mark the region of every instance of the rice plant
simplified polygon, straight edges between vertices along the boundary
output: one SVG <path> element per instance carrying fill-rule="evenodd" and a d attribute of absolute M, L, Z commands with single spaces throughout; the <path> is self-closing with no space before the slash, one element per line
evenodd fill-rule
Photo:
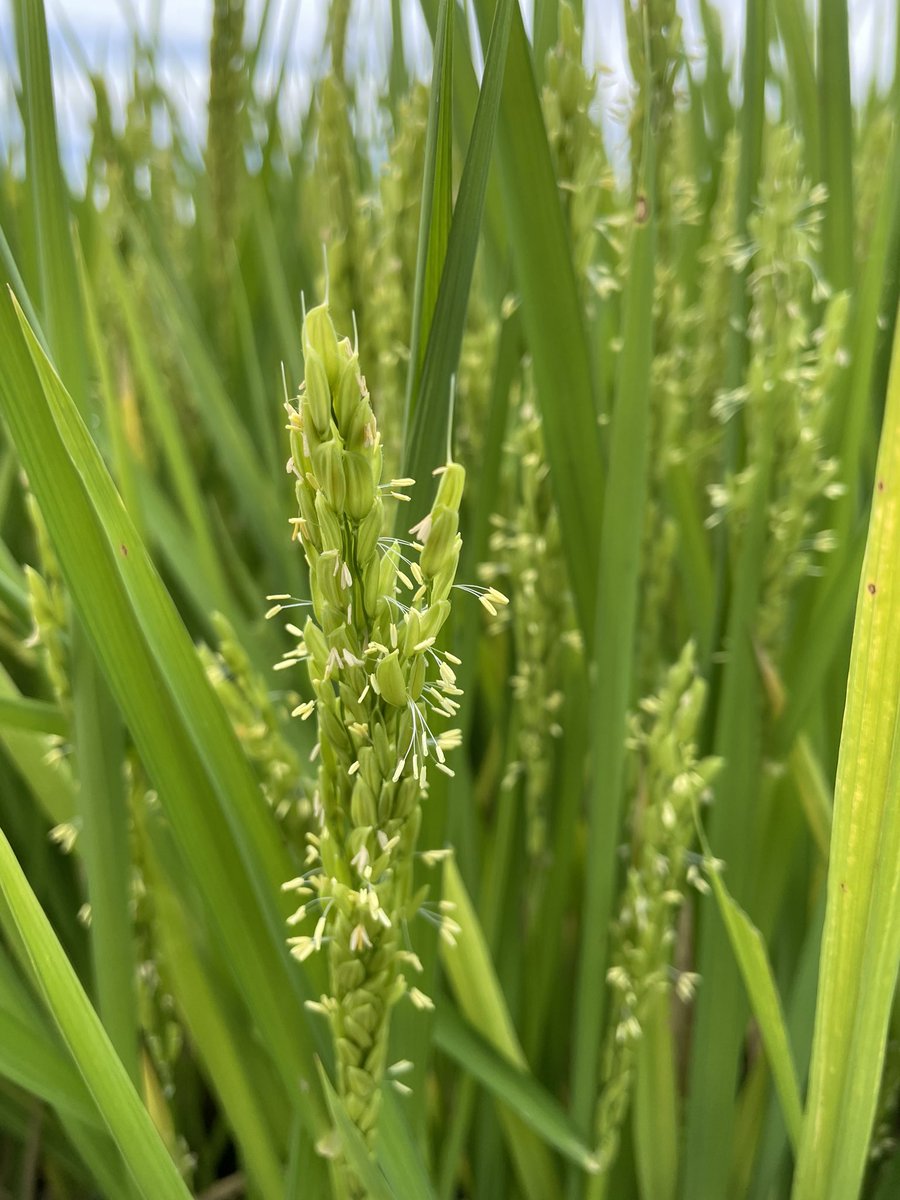
<path fill-rule="evenodd" d="M 314 65 L 297 76 L 283 7 L 216 0 L 210 16 L 206 114 L 191 121 L 160 36 L 122 17 L 129 54 L 124 86 L 94 69 L 74 27 L 51 39 L 41 0 L 14 0 L 0 11 L 9 46 L 0 146 L 0 885 L 0 1196 L 53 1200 L 319 1200 L 891 1200 L 900 1188 L 900 348 L 900 39 L 890 73 L 859 82 L 853 4 L 749 0 L 736 56 L 715 5 L 617 0 L 628 86 L 615 88 L 590 54 L 614 47 L 606 6 L 570 0 L 391 3 L 322 0 Z M 74 166 L 54 73 L 67 53 L 94 104 L 88 139 Z M 897 10 L 873 5 L 889 38 Z M 386 50 L 373 68 L 367 38 Z"/>

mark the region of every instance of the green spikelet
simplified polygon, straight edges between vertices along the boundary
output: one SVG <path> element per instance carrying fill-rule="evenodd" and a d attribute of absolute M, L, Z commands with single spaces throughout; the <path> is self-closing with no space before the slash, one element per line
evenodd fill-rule
<path fill-rule="evenodd" d="M 144 1058 L 143 1066 L 148 1089 L 156 1090 L 155 1109 L 164 1122 L 160 1131 L 185 1180 L 193 1184 L 196 1161 L 184 1136 L 175 1130 L 169 1106 L 179 1084 L 179 1064 L 185 1051 L 185 1032 L 168 975 L 168 965 L 163 948 L 164 937 L 160 929 L 161 914 L 156 892 L 159 865 L 151 845 L 148 823 L 159 816 L 153 812 L 160 802 L 135 752 L 129 752 L 125 762 L 126 793 L 132 820 L 132 915 L 138 965 L 136 976 L 136 993 Z"/>
<path fill-rule="evenodd" d="M 885 185 L 884 168 L 890 157 L 892 140 L 896 123 L 896 115 L 890 108 L 886 108 L 862 125 L 860 151 L 854 158 L 854 202 L 856 233 L 856 262 L 864 262 L 869 252 L 869 244 L 879 205 L 882 200 Z"/>
<path fill-rule="evenodd" d="M 452 717 L 458 706 L 453 660 L 434 645 L 447 616 L 461 543 L 457 525 L 466 472 L 453 461 L 442 469 L 433 508 L 412 530 L 414 543 L 383 538 L 382 441 L 357 355 L 347 339 L 338 340 L 326 305 L 306 314 L 302 333 L 306 375 L 298 406 L 290 409 L 290 437 L 300 515 L 294 524 L 309 566 L 312 597 L 301 641 L 284 659 L 287 670 L 306 660 L 315 699 L 295 709 L 296 716 L 317 718 L 319 767 L 314 807 L 317 832 L 308 836 L 310 873 L 292 883 L 303 902 L 291 921 L 310 930 L 291 939 L 293 954 L 301 960 L 327 946 L 331 992 L 317 1006 L 329 1018 L 336 1052 L 338 1092 L 349 1114 L 371 1147 L 375 1140 L 392 1007 L 406 991 L 419 1004 L 431 1003 L 407 983 L 405 972 L 418 961 L 404 949 L 401 934 L 420 908 L 422 897 L 413 892 L 413 863 L 429 769 L 448 771 L 444 752 L 459 741 L 456 732 L 435 736 L 429 726 L 434 717 Z M 444 936 L 452 936 L 452 924 L 442 921 Z"/>
<path fill-rule="evenodd" d="M 496 355 L 496 348 L 499 324 L 485 294 L 482 276 L 477 262 L 469 303 L 456 380 L 456 404 L 455 413 L 456 435 L 461 455 L 473 461 L 482 461 L 484 450 L 484 440 Z"/>
<path fill-rule="evenodd" d="M 279 731 L 279 725 L 265 681 L 254 671 L 247 655 L 226 618 L 217 612 L 211 618 L 220 642 L 217 655 L 204 646 L 198 649 L 207 674 L 217 692 L 249 759 L 254 763 L 264 796 L 280 821 L 284 822 L 290 833 L 305 827 L 310 813 L 309 805 L 299 786 L 302 770 L 299 756 Z"/>
<path fill-rule="evenodd" d="M 547 826 L 552 802 L 554 739 L 562 734 L 559 717 L 565 683 L 566 656 L 580 653 L 581 648 L 556 509 L 553 498 L 540 417 L 535 408 L 530 367 L 524 370 L 523 395 L 507 450 L 514 475 L 511 484 L 514 495 L 511 517 L 494 517 L 495 529 L 490 543 L 494 561 L 481 568 L 484 579 L 502 582 L 512 601 L 496 620 L 497 626 L 510 626 L 516 667 L 511 680 L 518 756 L 508 767 L 503 786 L 512 787 L 521 779 L 525 805 L 526 845 L 531 862 L 538 865 L 548 850 Z"/>
<path fill-rule="evenodd" d="M 675 534 L 667 525 L 666 477 L 672 465 L 689 465 L 691 479 L 705 489 L 718 480 L 723 428 L 712 412 L 726 369 L 725 356 L 734 265 L 744 248 L 733 245 L 734 203 L 738 161 L 736 138 L 726 144 L 717 203 L 713 207 L 709 233 L 697 252 L 704 282 L 692 300 L 687 296 L 683 277 L 666 257 L 657 263 L 654 299 L 656 346 L 651 377 L 651 490 L 644 533 L 645 576 L 641 589 L 646 599 L 641 626 L 662 620 L 656 602 L 665 602 L 667 588 L 662 575 L 671 573 Z M 674 242 L 674 234 L 697 221 L 696 187 L 682 168 L 672 181 L 665 229 L 660 232 L 661 241 Z M 643 690 L 652 689 L 654 664 L 660 658 L 660 642 L 642 637 L 642 667 L 640 675 Z M 678 161 L 677 148 L 683 145 L 684 123 L 675 123 L 673 158 Z M 662 659 L 671 659 L 678 647 L 667 647 Z"/>
<path fill-rule="evenodd" d="M 374 235 L 370 242 L 368 278 L 372 289 L 368 323 L 360 333 L 370 366 L 369 383 L 377 403 L 385 453 L 385 469 L 389 476 L 399 470 L 404 418 L 406 375 L 408 368 L 412 302 L 414 292 L 418 228 L 428 106 L 428 89 L 417 84 L 398 107 L 396 133 L 380 181 L 380 204 L 373 219 Z"/>
<path fill-rule="evenodd" d="M 727 515 L 738 531 L 752 488 L 756 464 L 771 452 L 772 468 L 768 507 L 769 526 L 757 636 L 760 646 L 776 658 L 788 631 L 791 595 L 799 579 L 817 570 L 820 556 L 833 548 L 833 534 L 818 527 L 824 502 L 840 493 L 835 460 L 824 457 L 824 428 L 836 379 L 848 359 L 844 344 L 849 299 L 843 293 L 828 300 L 821 325 L 816 329 L 812 315 L 823 296 L 812 266 L 819 245 L 823 192 L 803 181 L 799 144 L 789 131 L 781 126 L 771 132 L 767 172 L 761 186 L 760 206 L 749 222 L 753 267 L 749 281 L 751 304 L 748 325 L 750 356 L 745 384 L 735 391 L 719 394 L 712 412 L 723 421 L 739 409 L 743 414 L 747 440 L 747 469 L 709 489 L 713 508 L 710 525 Z M 737 248 L 738 259 L 748 252 Z"/>
<path fill-rule="evenodd" d="M 726 373 L 726 345 L 734 261 L 740 250 L 733 243 L 736 218 L 735 212 L 739 159 L 739 139 L 733 134 L 726 140 L 717 202 L 713 208 L 710 234 L 699 255 L 704 280 L 693 311 L 693 321 L 685 364 L 685 394 L 694 400 L 688 407 L 687 424 L 683 431 L 693 460 L 704 458 L 708 469 L 715 457 L 714 452 L 721 432 L 712 416 L 713 401 Z"/>
<path fill-rule="evenodd" d="M 601 132 L 588 111 L 596 95 L 596 78 L 585 70 L 583 63 L 583 37 L 570 4 L 563 2 L 559 10 L 560 42 L 547 54 L 546 81 L 542 95 L 543 112 L 562 201 L 570 232 L 576 270 L 586 296 L 596 285 L 591 277 L 597 254 L 597 221 L 606 195 L 611 195 L 613 183 L 606 160 Z"/>
<path fill-rule="evenodd" d="M 603 1085 L 597 1115 L 598 1156 L 602 1170 L 608 1170 L 616 1158 L 622 1126 L 629 1106 L 635 1071 L 635 1044 L 642 1034 L 641 1023 L 653 998 L 675 991 L 681 1000 L 689 1000 L 697 981 L 695 975 L 674 972 L 672 962 L 677 917 L 691 884 L 702 891 L 708 887 L 690 850 L 694 835 L 695 808 L 706 796 L 720 762 L 697 757 L 696 737 L 705 699 L 705 683 L 696 673 L 694 647 L 689 642 L 677 663 L 670 669 L 660 693 L 642 702 L 640 715 L 632 718 L 630 743 L 635 789 L 633 806 L 631 854 L 619 914 L 613 928 L 612 964 L 607 977 L 614 996 L 603 1062 Z"/>
<path fill-rule="evenodd" d="M 679 643 L 673 640 L 673 623 L 668 618 L 675 596 L 678 525 L 669 512 L 669 473 L 678 460 L 689 462 L 692 479 L 701 478 L 713 447 L 720 442 L 720 429 L 711 438 L 709 410 L 717 378 L 710 384 L 706 398 L 696 391 L 695 342 L 713 339 L 707 326 L 700 337 L 697 302 L 692 305 L 684 275 L 668 250 L 687 238 L 701 222 L 696 183 L 690 175 L 686 122 L 677 119 L 671 136 L 668 199 L 661 215 L 658 241 L 661 251 L 655 267 L 654 296 L 654 331 L 655 353 L 651 365 L 649 491 L 644 517 L 640 596 L 640 637 L 638 651 L 638 683 L 643 693 L 655 685 L 658 662 L 671 660 L 679 651 Z M 705 443 L 692 435 L 697 411 L 702 414 Z M 724 336 L 726 322 L 716 313 L 716 323 Z M 730 283 L 728 266 L 721 272 Z"/>
<path fill-rule="evenodd" d="M 31 644 L 38 646 L 48 680 L 56 700 L 63 712 L 71 714 L 71 666 L 69 652 L 69 625 L 65 590 L 59 565 L 42 516 L 33 495 L 29 493 L 26 500 L 37 543 L 40 572 L 26 565 L 25 571 L 34 625 Z"/>

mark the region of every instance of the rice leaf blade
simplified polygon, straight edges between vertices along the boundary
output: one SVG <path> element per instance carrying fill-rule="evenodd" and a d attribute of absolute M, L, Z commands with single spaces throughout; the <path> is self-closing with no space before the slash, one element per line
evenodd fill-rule
<path fill-rule="evenodd" d="M 303 1076 L 311 1059 L 302 1007 L 302 981 L 287 956 L 276 898 L 280 884 L 292 871 L 264 813 L 246 760 L 202 671 L 191 644 L 64 389 L 26 326 L 17 334 L 13 302 L 5 297 L 0 305 L 0 324 L 11 352 L 0 380 L 0 402 L 57 548 L 62 569 L 91 640 L 166 808 L 224 941 L 240 965 L 236 975 L 273 1051 L 273 1058 L 291 1081 Z M 315 1128 L 323 1116 L 313 1092 L 302 1093 L 309 1123 Z M 42 374 L 40 384 L 27 351 L 31 351 Z"/>
<path fill-rule="evenodd" d="M 504 207 L 515 274 L 522 300 L 522 322 L 532 356 L 549 462 L 563 530 L 564 545 L 582 631 L 589 647 L 593 640 L 603 475 L 590 351 L 567 232 L 545 130 L 527 35 L 517 7 L 510 32 L 509 53 L 502 95 L 498 144 Z M 490 10 L 489 0 L 476 0 L 475 6 L 483 39 Z"/>
<path fill-rule="evenodd" d="M 853 118 L 850 87 L 850 44 L 847 0 L 833 0 L 820 8 L 818 19 L 818 79 L 820 114 L 822 176 L 827 188 L 824 235 L 824 261 L 827 279 L 833 288 L 840 290 L 851 286 L 854 275 L 853 182 L 852 158 L 853 150 Z"/>
<path fill-rule="evenodd" d="M 407 381 L 405 426 L 408 432 L 418 397 L 419 385 L 446 257 L 452 217 L 452 148 L 453 19 L 454 7 L 450 0 L 441 0 L 437 18 L 437 34 L 434 46 L 432 76 L 425 149 L 425 156 L 410 339 L 410 360 Z"/>
<path fill-rule="evenodd" d="M 0 831 L 0 887 L 4 900 L 4 915 L 10 915 L 28 953 L 29 960 L 49 1010 L 144 1200 L 188 1200 L 190 1195 L 141 1102 L 34 895 L 4 835 Z"/>
<path fill-rule="evenodd" d="M 450 857 L 444 866 L 444 896 L 454 907 L 454 915 L 462 930 L 455 946 L 441 945 L 442 962 L 461 1012 L 479 1034 L 516 1068 L 526 1072 L 527 1065 L 496 975 L 478 918 L 454 860 Z M 528 1200 L 548 1200 L 561 1194 L 553 1165 L 544 1145 L 521 1120 L 502 1106 L 499 1115 L 522 1190 Z"/>
<path fill-rule="evenodd" d="M 510 27 L 516 5 L 510 0 L 499 0 L 492 27 L 483 80 L 453 216 L 429 338 L 425 351 L 418 397 L 413 402 L 405 452 L 405 473 L 417 481 L 410 492 L 412 513 L 426 509 L 433 470 L 445 461 L 451 397 L 451 379 L 457 367 L 487 185 L 495 127 L 497 123 Z"/>
<path fill-rule="evenodd" d="M 810 1082 L 793 1194 L 794 1199 L 852 1197 L 860 1190 L 875 1107 L 887 1026 L 900 951 L 900 881 L 896 867 L 900 846 L 900 477 L 900 338 L 895 338 L 893 363 L 857 608 L 837 776 Z"/>
<path fill-rule="evenodd" d="M 729 893 L 717 871 L 709 872 L 710 883 L 726 928 L 734 956 L 739 966 L 755 1018 L 759 1027 L 793 1147 L 798 1146 L 802 1117 L 802 1106 L 796 1070 L 794 1065 L 782 1007 L 762 936 L 745 912 Z M 712 857 L 709 848 L 703 839 L 707 856 Z"/>
<path fill-rule="evenodd" d="M 592 1150 L 586 1145 L 569 1118 L 558 1104 L 534 1078 L 512 1064 L 481 1036 L 448 1004 L 442 1004 L 437 1011 L 435 1021 L 435 1037 L 437 1045 L 471 1074 L 498 1100 L 518 1116 L 526 1125 L 578 1167 L 589 1172 L 596 1170 L 596 1162 Z"/>

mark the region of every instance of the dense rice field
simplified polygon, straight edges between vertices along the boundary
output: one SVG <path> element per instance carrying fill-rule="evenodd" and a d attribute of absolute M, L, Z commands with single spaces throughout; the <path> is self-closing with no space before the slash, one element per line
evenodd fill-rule
<path fill-rule="evenodd" d="M 632 88 L 625 104 L 585 65 L 584 20 L 605 36 L 601 0 L 537 0 L 526 25 L 514 0 L 385 5 L 386 70 L 373 81 L 353 54 L 373 10 L 332 0 L 315 71 L 289 103 L 271 4 L 252 20 L 240 0 L 215 0 L 201 145 L 154 42 L 135 30 L 125 95 L 68 45 L 95 103 L 85 160 L 64 174 L 43 3 L 12 0 L 14 117 L 0 145 L 0 661 L 0 1196 L 5 1200 L 634 1200 L 892 1200 L 900 1190 L 900 395 L 900 155 L 900 76 L 851 96 L 847 0 L 749 0 L 738 61 L 726 60 L 718 9 L 700 0 L 701 51 L 688 53 L 675 0 L 621 0 Z M 413 17 L 433 44 L 427 79 L 410 65 Z"/>

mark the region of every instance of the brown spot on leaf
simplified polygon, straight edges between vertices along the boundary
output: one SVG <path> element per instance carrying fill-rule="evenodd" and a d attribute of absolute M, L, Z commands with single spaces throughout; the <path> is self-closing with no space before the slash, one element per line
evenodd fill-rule
<path fill-rule="evenodd" d="M 872 582 L 868 582 L 867 589 L 871 595 L 876 594 L 876 585 Z"/>
<path fill-rule="evenodd" d="M 128 548 L 124 543 L 120 545 L 120 551 L 123 556 L 126 557 L 128 556 Z"/>

